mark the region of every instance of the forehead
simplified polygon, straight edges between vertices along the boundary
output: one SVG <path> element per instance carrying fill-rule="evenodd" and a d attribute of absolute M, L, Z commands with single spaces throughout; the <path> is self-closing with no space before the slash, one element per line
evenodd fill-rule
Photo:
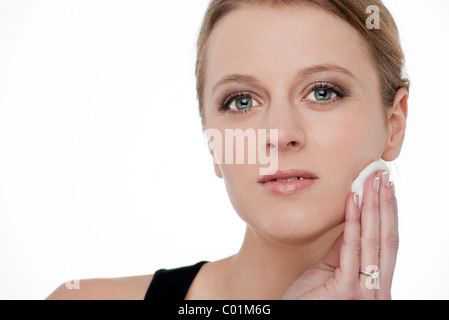
<path fill-rule="evenodd" d="M 255 74 L 259 76 L 275 76 L 281 74 L 285 77 L 311 65 L 328 64 L 338 65 L 351 71 L 357 78 L 363 79 L 367 70 L 373 72 L 374 68 L 365 42 L 359 33 L 346 22 L 320 8 L 301 6 L 283 6 L 279 7 L 263 6 L 247 6 L 235 10 L 225 16 L 215 27 L 210 36 L 207 51 L 206 79 L 205 90 L 208 91 L 217 80 L 232 72 Z"/>

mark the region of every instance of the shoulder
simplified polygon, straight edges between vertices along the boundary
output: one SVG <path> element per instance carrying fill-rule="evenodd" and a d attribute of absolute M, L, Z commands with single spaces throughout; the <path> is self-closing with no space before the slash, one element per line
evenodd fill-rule
<path fill-rule="evenodd" d="M 143 300 L 150 284 L 153 278 L 153 275 L 142 275 L 144 276 L 139 276 L 116 278 L 94 279 L 87 279 L 76 281 L 70 281 L 62 284 L 53 292 L 47 297 L 47 300 Z"/>

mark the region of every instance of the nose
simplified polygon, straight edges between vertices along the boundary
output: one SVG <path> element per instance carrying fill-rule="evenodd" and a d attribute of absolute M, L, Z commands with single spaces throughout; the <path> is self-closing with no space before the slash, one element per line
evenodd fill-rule
<path fill-rule="evenodd" d="M 304 128 L 302 124 L 303 120 L 298 110 L 298 106 L 287 103 L 283 99 L 284 103 L 272 103 L 265 114 L 265 126 L 267 130 L 274 129 L 278 129 L 278 141 L 270 141 L 269 136 L 267 140 L 267 148 L 277 147 L 278 152 L 296 152 L 302 149 L 305 145 L 305 135 Z"/>

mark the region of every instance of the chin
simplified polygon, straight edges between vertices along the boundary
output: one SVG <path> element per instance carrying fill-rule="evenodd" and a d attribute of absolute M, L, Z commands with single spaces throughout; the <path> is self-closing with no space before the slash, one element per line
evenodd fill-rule
<path fill-rule="evenodd" d="M 271 206 L 254 208 L 249 215 L 244 213 L 238 215 L 250 226 L 252 231 L 277 244 L 285 246 L 296 246 L 315 241 L 344 222 L 344 218 L 341 212 L 332 212 L 332 209 L 325 210 L 325 208 L 315 206 L 311 207 L 305 206 L 297 207 L 279 205 L 275 207 Z M 323 212 L 328 213 L 323 216 Z"/>

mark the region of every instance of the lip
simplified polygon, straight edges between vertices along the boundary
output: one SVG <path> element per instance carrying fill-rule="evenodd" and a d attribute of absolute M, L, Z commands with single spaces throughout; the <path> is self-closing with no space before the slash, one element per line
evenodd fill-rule
<path fill-rule="evenodd" d="M 296 169 L 290 169 L 288 170 L 278 170 L 275 174 L 271 175 L 262 176 L 258 181 L 260 186 L 266 191 L 273 194 L 280 195 L 288 195 L 293 194 L 310 187 L 315 183 L 317 179 L 318 179 L 316 175 L 308 171 Z M 296 177 L 301 177 L 305 180 L 295 180 L 286 182 L 280 181 L 272 181 L 275 179 L 289 179 Z"/>

